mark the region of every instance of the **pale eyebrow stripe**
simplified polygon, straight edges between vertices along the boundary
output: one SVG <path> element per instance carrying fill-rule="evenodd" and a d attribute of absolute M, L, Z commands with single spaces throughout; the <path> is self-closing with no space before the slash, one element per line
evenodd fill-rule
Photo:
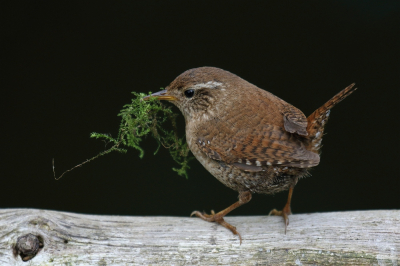
<path fill-rule="evenodd" d="M 191 87 L 194 88 L 207 88 L 214 89 L 219 86 L 222 86 L 222 83 L 213 81 L 210 81 L 206 83 L 200 83 L 193 86 Z"/>

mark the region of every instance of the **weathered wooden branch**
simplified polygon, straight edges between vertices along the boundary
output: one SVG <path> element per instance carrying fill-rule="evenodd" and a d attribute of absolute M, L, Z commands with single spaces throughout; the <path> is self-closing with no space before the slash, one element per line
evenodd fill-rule
<path fill-rule="evenodd" d="M 0 209 L 0 265 L 147 265 L 151 264 L 180 265 L 347 265 L 400 265 L 400 210 L 366 211 L 303 214 L 291 215 L 287 235 L 284 234 L 284 225 L 281 217 L 258 216 L 246 217 L 227 217 L 226 220 L 236 226 L 243 238 L 243 242 L 240 246 L 239 238 L 226 229 L 213 223 L 205 222 L 197 218 L 179 217 L 137 217 L 86 215 L 54 211 L 27 209 Z"/>

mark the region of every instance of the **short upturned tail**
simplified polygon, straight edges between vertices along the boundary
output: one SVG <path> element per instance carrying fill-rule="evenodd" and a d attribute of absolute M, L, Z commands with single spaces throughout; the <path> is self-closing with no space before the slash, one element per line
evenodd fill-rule
<path fill-rule="evenodd" d="M 358 88 L 354 88 L 355 82 L 347 87 L 337 94 L 331 99 L 322 106 L 313 112 L 307 119 L 308 122 L 307 127 L 308 136 L 310 143 L 309 150 L 319 154 L 324 128 L 328 120 L 330 113 L 330 109 L 340 102 L 356 90 Z"/>

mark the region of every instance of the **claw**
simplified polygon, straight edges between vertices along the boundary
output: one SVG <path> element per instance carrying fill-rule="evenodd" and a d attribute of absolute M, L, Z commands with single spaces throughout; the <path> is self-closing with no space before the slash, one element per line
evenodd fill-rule
<path fill-rule="evenodd" d="M 285 235 L 287 231 L 287 227 L 289 224 L 289 220 L 288 215 L 292 214 L 290 206 L 292 194 L 293 192 L 293 188 L 290 188 L 288 198 L 288 200 L 285 206 L 282 211 L 277 211 L 279 210 L 274 209 L 270 211 L 269 215 L 281 216 L 284 218 L 285 230 Z"/>
<path fill-rule="evenodd" d="M 238 235 L 240 240 L 240 244 L 242 243 L 242 239 L 241 236 L 234 226 L 233 226 L 225 221 L 224 221 L 223 217 L 231 211 L 244 204 L 250 201 L 251 199 L 251 192 L 247 191 L 246 191 L 239 193 L 239 201 L 233 204 L 227 208 L 217 213 L 214 212 L 214 210 L 211 210 L 211 214 L 202 213 L 198 211 L 193 211 L 190 216 L 194 215 L 206 221 L 211 222 L 216 222 L 221 225 L 230 230 L 234 235 Z"/>
<path fill-rule="evenodd" d="M 198 211 L 193 211 L 190 216 L 196 215 L 198 217 L 206 221 L 211 222 L 216 222 L 221 225 L 230 230 L 233 234 L 238 235 L 240 240 L 240 244 L 242 243 L 242 239 L 240 234 L 236 229 L 236 227 L 226 222 L 221 215 L 215 214 L 215 213 L 212 209 L 211 214 L 201 213 Z"/>
<path fill-rule="evenodd" d="M 285 235 L 287 231 L 287 227 L 289 224 L 289 220 L 288 215 L 291 214 L 290 209 L 289 212 L 285 211 L 285 207 L 283 210 L 284 211 L 279 211 L 275 209 L 271 210 L 269 214 L 270 217 L 271 215 L 278 216 L 282 216 L 284 218 L 285 230 Z"/>
<path fill-rule="evenodd" d="M 215 212 L 213 211 L 211 211 L 212 214 L 210 215 L 203 212 L 204 213 L 202 213 L 198 211 L 193 211 L 190 216 L 191 218 L 194 214 L 195 215 L 200 218 L 207 221 L 212 222 L 216 221 L 215 216 Z"/>

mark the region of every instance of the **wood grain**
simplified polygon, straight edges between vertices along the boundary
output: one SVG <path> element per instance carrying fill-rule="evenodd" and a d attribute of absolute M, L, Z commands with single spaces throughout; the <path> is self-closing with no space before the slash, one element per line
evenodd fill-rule
<path fill-rule="evenodd" d="M 400 265 L 400 210 L 361 211 L 291 215 L 287 234 L 285 235 L 282 217 L 255 216 L 249 217 L 226 217 L 226 220 L 236 226 L 243 238 L 243 242 L 240 246 L 238 238 L 221 226 L 203 221 L 197 218 L 179 217 L 137 217 L 89 215 L 34 209 L 0 209 L 0 265 L 156 265 L 294 265 Z M 40 237 L 44 245 L 35 257 L 25 263 L 14 251 L 18 237 L 30 234 Z"/>

